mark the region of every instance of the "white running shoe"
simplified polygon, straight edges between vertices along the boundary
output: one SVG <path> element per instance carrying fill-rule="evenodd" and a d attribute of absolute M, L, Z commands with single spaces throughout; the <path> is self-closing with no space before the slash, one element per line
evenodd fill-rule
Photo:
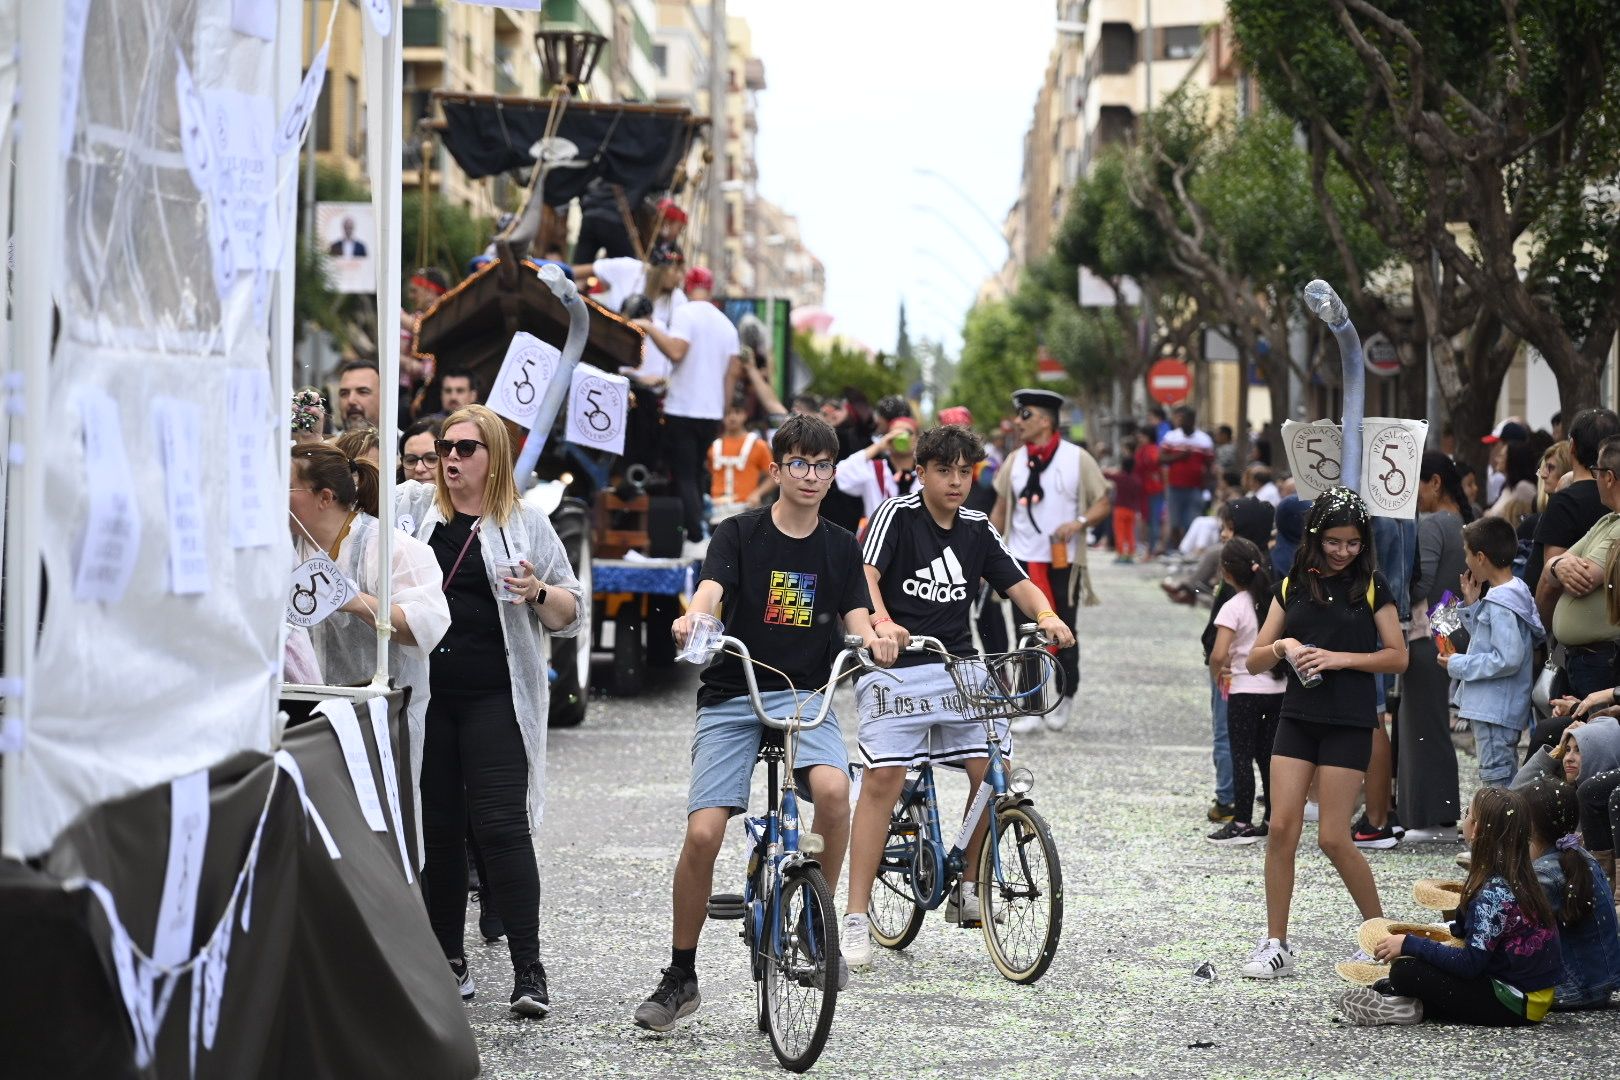
<path fill-rule="evenodd" d="M 1292 948 L 1283 946 L 1276 938 L 1266 938 L 1239 971 L 1243 978 L 1270 979 L 1296 976 L 1295 954 Z"/>
<path fill-rule="evenodd" d="M 1306 801 L 1303 813 L 1303 821 L 1309 823 L 1314 823 L 1319 822 L 1319 806 L 1317 802 L 1313 801 Z"/>
<path fill-rule="evenodd" d="M 1420 1023 L 1423 1017 L 1423 1005 L 1419 998 L 1384 994 L 1367 987 L 1357 987 L 1346 991 L 1339 997 L 1339 1006 L 1346 1019 L 1357 1026 L 1414 1025 Z"/>
<path fill-rule="evenodd" d="M 1025 715 L 1017 718 L 1010 723 L 1010 730 L 1013 734 L 1024 735 L 1030 734 L 1041 729 L 1042 721 L 1039 716 Z"/>
<path fill-rule="evenodd" d="M 843 959 L 850 969 L 864 969 L 871 966 L 873 955 L 873 948 L 869 928 L 869 919 L 865 913 L 847 913 L 844 922 L 841 947 Z"/>
<path fill-rule="evenodd" d="M 1055 731 L 1062 731 L 1075 716 L 1078 711 L 1078 701 L 1077 696 L 1071 695 L 1055 709 L 1043 717 L 1044 723 L 1048 730 Z"/>
<path fill-rule="evenodd" d="M 981 906 L 976 882 L 962 882 L 959 888 L 951 892 L 945 907 L 945 918 L 947 923 L 958 924 L 964 927 L 977 927 L 982 921 Z"/>

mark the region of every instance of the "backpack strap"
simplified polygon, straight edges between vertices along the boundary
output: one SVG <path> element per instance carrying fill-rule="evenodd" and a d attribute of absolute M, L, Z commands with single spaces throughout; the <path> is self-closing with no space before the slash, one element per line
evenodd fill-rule
<path fill-rule="evenodd" d="M 1376 588 L 1374 580 L 1369 579 L 1365 596 L 1366 602 L 1369 609 L 1373 609 L 1375 600 Z M 1291 578 L 1291 574 L 1285 576 L 1281 584 L 1281 592 L 1282 602 L 1286 605 Z"/>

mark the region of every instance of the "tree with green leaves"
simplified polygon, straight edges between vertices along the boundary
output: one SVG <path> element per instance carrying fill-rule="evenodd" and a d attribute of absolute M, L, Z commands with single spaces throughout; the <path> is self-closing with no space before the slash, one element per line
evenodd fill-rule
<path fill-rule="evenodd" d="M 900 374 L 888 365 L 878 363 L 863 350 L 851 348 L 836 339 L 820 343 L 808 333 L 800 331 L 793 334 L 793 350 L 810 375 L 809 391 L 822 396 L 842 395 L 850 388 L 859 389 L 872 403 L 886 395 L 903 393 L 904 387 Z"/>
<path fill-rule="evenodd" d="M 1610 5 L 1583 0 L 1484 0 L 1468 4 L 1433 4 L 1404 0 L 1231 0 L 1234 29 L 1270 100 L 1306 127 L 1319 161 L 1330 161 L 1351 177 L 1363 200 L 1363 217 L 1411 267 L 1416 305 L 1460 439 L 1474 433 L 1495 395 L 1473 377 L 1491 374 L 1519 337 L 1536 347 L 1555 373 L 1565 414 L 1598 403 L 1598 376 L 1620 322 L 1620 267 L 1610 255 L 1620 243 L 1620 204 L 1614 186 L 1620 163 L 1620 25 Z M 1457 334 L 1466 333 L 1465 348 L 1494 354 L 1483 370 L 1458 353 Z"/>

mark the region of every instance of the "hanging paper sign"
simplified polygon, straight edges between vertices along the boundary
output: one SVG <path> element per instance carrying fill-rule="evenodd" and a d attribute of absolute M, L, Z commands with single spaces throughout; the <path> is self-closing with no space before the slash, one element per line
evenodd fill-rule
<path fill-rule="evenodd" d="M 622 376 L 607 373 L 583 363 L 575 368 L 570 385 L 566 439 L 573 444 L 616 454 L 623 453 L 629 396 L 629 382 Z"/>
<path fill-rule="evenodd" d="M 208 770 L 201 770 L 172 780 L 170 786 L 170 829 L 168 854 L 152 957 L 157 964 L 175 968 L 190 958 L 203 860 L 210 819 Z"/>
<path fill-rule="evenodd" d="M 207 107 L 193 80 L 187 63 L 177 50 L 176 56 L 177 66 L 175 81 L 180 127 L 179 131 L 182 152 L 188 171 L 200 192 L 208 193 L 213 189 L 219 165 L 217 152 L 212 137 Z"/>
<path fill-rule="evenodd" d="M 373 775 L 369 756 L 352 702 L 345 699 L 330 699 L 321 703 L 314 711 L 325 715 L 337 736 L 356 795 L 367 825 L 375 832 L 386 832 L 388 827 Z"/>
<path fill-rule="evenodd" d="M 493 411 L 525 428 L 532 425 L 546 390 L 557 370 L 561 350 L 521 330 L 513 337 L 502 363 L 488 404 Z"/>
<path fill-rule="evenodd" d="M 124 443 L 117 404 L 111 396 L 99 390 L 85 390 L 79 405 L 83 422 L 88 513 L 73 592 L 79 600 L 114 602 L 123 597 L 133 573 L 140 540 L 140 520 L 134 496 L 135 487 Z"/>
<path fill-rule="evenodd" d="M 1312 423 L 1285 421 L 1282 430 L 1283 443 L 1299 497 L 1306 500 L 1313 500 L 1328 489 L 1337 485 L 1341 477 L 1342 436 L 1338 425 L 1328 420 L 1320 420 Z"/>
<path fill-rule="evenodd" d="M 378 35 L 385 38 L 390 34 L 393 26 L 394 12 L 394 0 L 360 0 L 361 6 L 365 11 L 369 18 L 373 28 Z"/>
<path fill-rule="evenodd" d="M 285 496 L 275 500 L 271 494 L 273 471 L 269 435 L 276 421 L 269 404 L 270 392 L 268 371 L 261 367 L 233 369 L 228 373 L 227 394 L 228 437 L 227 482 L 229 491 L 232 546 L 238 548 L 266 546 L 275 541 L 279 514 L 285 514 Z"/>
<path fill-rule="evenodd" d="M 205 593 L 210 585 L 205 538 L 205 514 L 201 490 L 200 412 L 196 405 L 170 398 L 157 398 L 152 404 L 160 460 L 164 469 L 166 506 L 169 529 L 169 588 L 176 596 Z"/>
<path fill-rule="evenodd" d="M 278 157 L 302 144 L 324 83 L 329 56 L 330 42 L 328 38 L 314 57 L 292 101 L 283 114 L 276 130 L 273 151 Z"/>
<path fill-rule="evenodd" d="M 1406 519 L 1415 517 L 1419 471 L 1428 425 L 1425 420 L 1370 417 L 1363 421 L 1363 446 L 1362 493 L 1371 513 L 1377 516 Z"/>
<path fill-rule="evenodd" d="M 333 614 L 356 594 L 349 580 L 336 563 L 324 556 L 316 556 L 299 565 L 293 570 L 285 618 L 290 624 L 307 628 L 317 625 Z"/>
<path fill-rule="evenodd" d="M 274 252 L 266 254 L 267 240 L 272 227 L 275 172 L 273 103 L 269 97 L 229 90 L 203 92 L 216 162 L 212 185 L 218 194 L 212 209 L 224 213 L 224 224 L 230 238 L 234 272 L 239 274 L 274 265 Z"/>
<path fill-rule="evenodd" d="M 377 697 L 369 700 L 368 704 L 373 733 L 378 748 L 379 762 L 383 776 L 386 795 L 404 871 L 405 880 L 409 884 L 415 882 L 406 840 L 398 784 L 398 776 L 392 749 L 392 743 L 388 720 L 388 702 L 386 698 Z"/>
<path fill-rule="evenodd" d="M 232 7 L 231 27 L 235 32 L 255 37 L 268 42 L 274 40 L 276 28 L 276 0 L 233 0 Z"/>

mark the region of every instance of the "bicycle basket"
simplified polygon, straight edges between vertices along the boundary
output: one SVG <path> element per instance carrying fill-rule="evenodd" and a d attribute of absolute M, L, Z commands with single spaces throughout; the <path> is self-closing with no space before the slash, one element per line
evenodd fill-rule
<path fill-rule="evenodd" d="M 1043 648 L 1028 648 L 1013 651 L 951 660 L 946 665 L 964 701 L 965 709 L 983 718 L 995 718 L 1048 714 L 1062 701 L 1063 675 L 1055 657 Z"/>

